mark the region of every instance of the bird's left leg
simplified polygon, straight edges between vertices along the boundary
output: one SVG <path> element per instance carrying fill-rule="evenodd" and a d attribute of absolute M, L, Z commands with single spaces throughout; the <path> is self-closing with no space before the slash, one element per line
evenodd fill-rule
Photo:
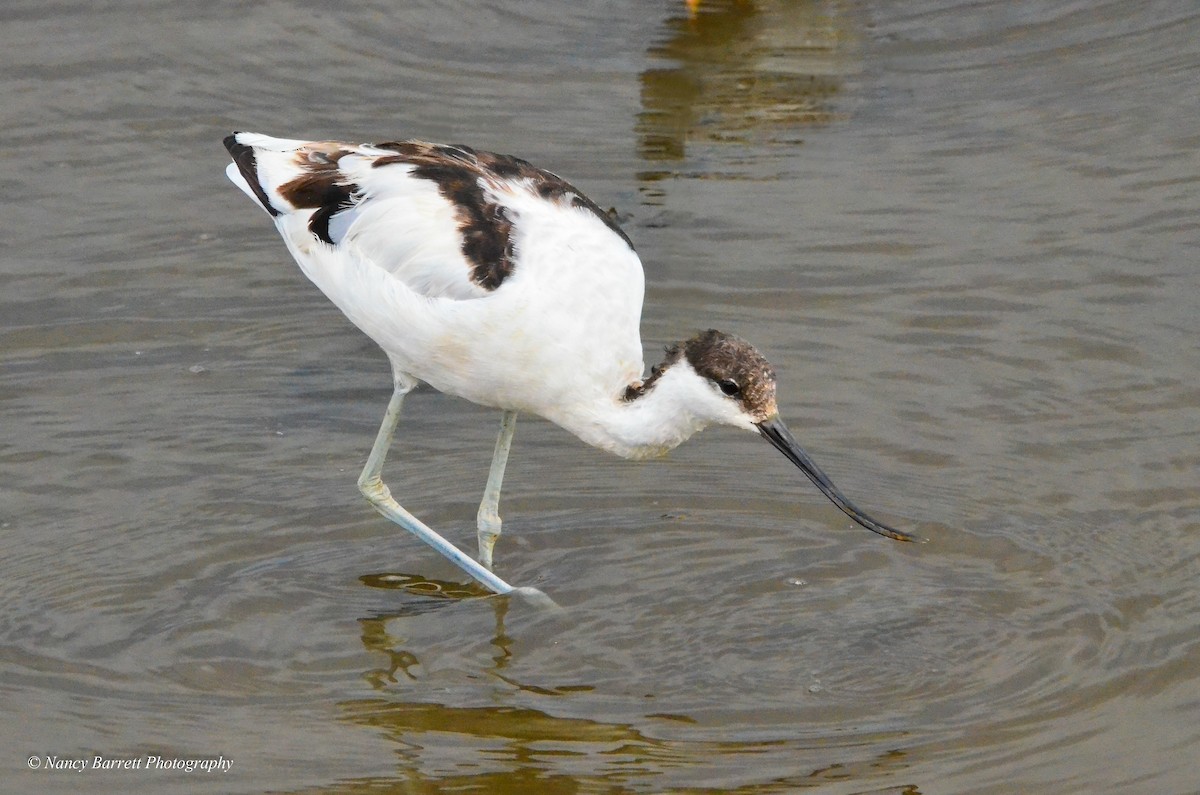
<path fill-rule="evenodd" d="M 504 411 L 485 491 L 477 515 L 479 560 L 488 570 L 492 569 L 493 548 L 501 532 L 501 521 L 498 511 L 498 506 L 503 478 L 514 432 L 517 415 L 516 411 Z"/>
<path fill-rule="evenodd" d="M 545 595 L 533 588 L 516 589 L 471 558 L 415 517 L 395 500 L 381 478 L 382 467 L 395 432 L 404 397 L 412 386 L 398 382 L 388 405 L 385 416 L 358 482 L 360 490 L 382 515 L 417 536 L 486 587 L 498 594 L 506 594 L 518 591 L 549 601 Z"/>

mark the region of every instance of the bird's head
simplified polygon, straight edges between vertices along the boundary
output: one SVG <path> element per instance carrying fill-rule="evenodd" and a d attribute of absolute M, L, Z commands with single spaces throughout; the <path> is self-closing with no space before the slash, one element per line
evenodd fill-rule
<path fill-rule="evenodd" d="M 753 346 L 738 337 L 715 330 L 709 330 L 668 349 L 666 360 L 654 372 L 644 388 L 651 388 L 653 381 L 673 369 L 681 369 L 697 377 L 688 378 L 692 385 L 688 399 L 688 409 L 707 421 L 756 431 L 802 471 L 828 499 L 857 523 L 874 532 L 897 540 L 916 541 L 916 537 L 894 529 L 868 516 L 849 501 L 797 442 L 779 416 L 776 400 L 776 378 L 774 368 Z"/>
<path fill-rule="evenodd" d="M 753 430 L 761 423 L 777 415 L 775 371 L 768 361 L 750 344 L 736 336 L 715 330 L 708 330 L 668 350 L 664 367 L 676 365 L 698 377 L 698 383 L 691 396 L 689 409 L 708 421 Z"/>

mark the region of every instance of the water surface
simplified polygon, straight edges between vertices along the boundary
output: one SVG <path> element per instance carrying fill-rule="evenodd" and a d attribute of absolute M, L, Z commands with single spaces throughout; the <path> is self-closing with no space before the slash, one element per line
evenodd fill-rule
<path fill-rule="evenodd" d="M 144 3 L 9 3 L 0 15 L 5 187 L 0 283 L 0 689 L 6 786 L 17 792 L 467 792 L 1192 793 L 1199 779 L 1200 381 L 1198 318 L 1200 16 L 1181 3 L 704 2 L 694 18 L 681 3 L 365 2 L 323 11 L 292 2 Z M 520 420 L 505 487 L 498 571 L 511 582 L 542 587 L 568 609 L 558 617 L 466 588 L 455 569 L 373 513 L 353 486 L 389 396 L 387 362 L 297 271 L 263 215 L 224 181 L 221 139 L 230 129 L 361 140 L 414 136 L 515 153 L 562 174 L 619 214 L 647 265 L 646 356 L 700 328 L 721 327 L 753 340 L 780 370 L 781 410 L 814 457 L 871 514 L 930 538 L 924 546 L 895 544 L 855 527 L 758 438 L 712 429 L 660 462 L 622 463 L 531 417 Z M 499 415 L 425 389 L 411 396 L 385 476 L 407 507 L 468 549 Z M 30 771 L 28 756 L 230 758 L 227 773 Z"/>

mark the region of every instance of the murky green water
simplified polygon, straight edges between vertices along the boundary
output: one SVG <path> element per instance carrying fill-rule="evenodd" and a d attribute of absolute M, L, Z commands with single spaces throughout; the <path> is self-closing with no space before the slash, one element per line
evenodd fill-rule
<path fill-rule="evenodd" d="M 1193 793 L 1200 778 L 1200 486 L 1200 248 L 1200 15 L 1186 3 L 708 2 L 690 19 L 682 2 L 363 2 L 319 9 L 291 2 L 12 2 L 0 11 L 4 223 L 0 235 L 0 723 L 4 792 L 464 792 Z M 647 353 L 709 325 L 737 332 L 759 345 L 781 371 L 781 408 L 799 438 L 851 496 L 881 518 L 931 538 L 924 546 L 893 544 L 850 524 L 772 450 L 749 434 L 711 429 L 661 462 L 622 463 L 531 417 L 520 421 L 506 485 L 497 570 L 513 583 L 540 586 L 569 609 L 564 617 L 462 591 L 456 570 L 374 514 L 353 485 L 390 394 L 387 362 L 296 270 L 264 216 L 224 181 L 221 137 L 232 129 L 363 140 L 417 136 L 518 154 L 559 172 L 620 213 L 647 266 Z M 409 509 L 469 548 L 498 418 L 497 414 L 426 390 L 410 397 L 386 478 Z M 47 770 L 50 758 L 229 759 L 227 772 Z"/>

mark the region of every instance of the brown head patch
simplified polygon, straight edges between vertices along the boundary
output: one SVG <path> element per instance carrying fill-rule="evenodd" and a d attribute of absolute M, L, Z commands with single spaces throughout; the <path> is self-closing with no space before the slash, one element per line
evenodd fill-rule
<path fill-rule="evenodd" d="M 752 345 L 733 335 L 710 329 L 683 343 L 683 355 L 698 374 L 714 382 L 725 394 L 739 402 L 747 413 L 760 422 L 776 414 L 776 377 L 773 367 Z"/>
<path fill-rule="evenodd" d="M 662 376 L 673 366 L 684 360 L 702 377 L 712 381 L 724 394 L 737 401 L 758 423 L 776 415 L 776 377 L 773 367 L 753 346 L 738 337 L 715 330 L 707 330 L 686 341 L 667 347 L 663 362 L 653 368 L 649 377 L 644 381 L 631 384 L 622 395 L 624 401 L 633 401 L 650 392 Z"/>

